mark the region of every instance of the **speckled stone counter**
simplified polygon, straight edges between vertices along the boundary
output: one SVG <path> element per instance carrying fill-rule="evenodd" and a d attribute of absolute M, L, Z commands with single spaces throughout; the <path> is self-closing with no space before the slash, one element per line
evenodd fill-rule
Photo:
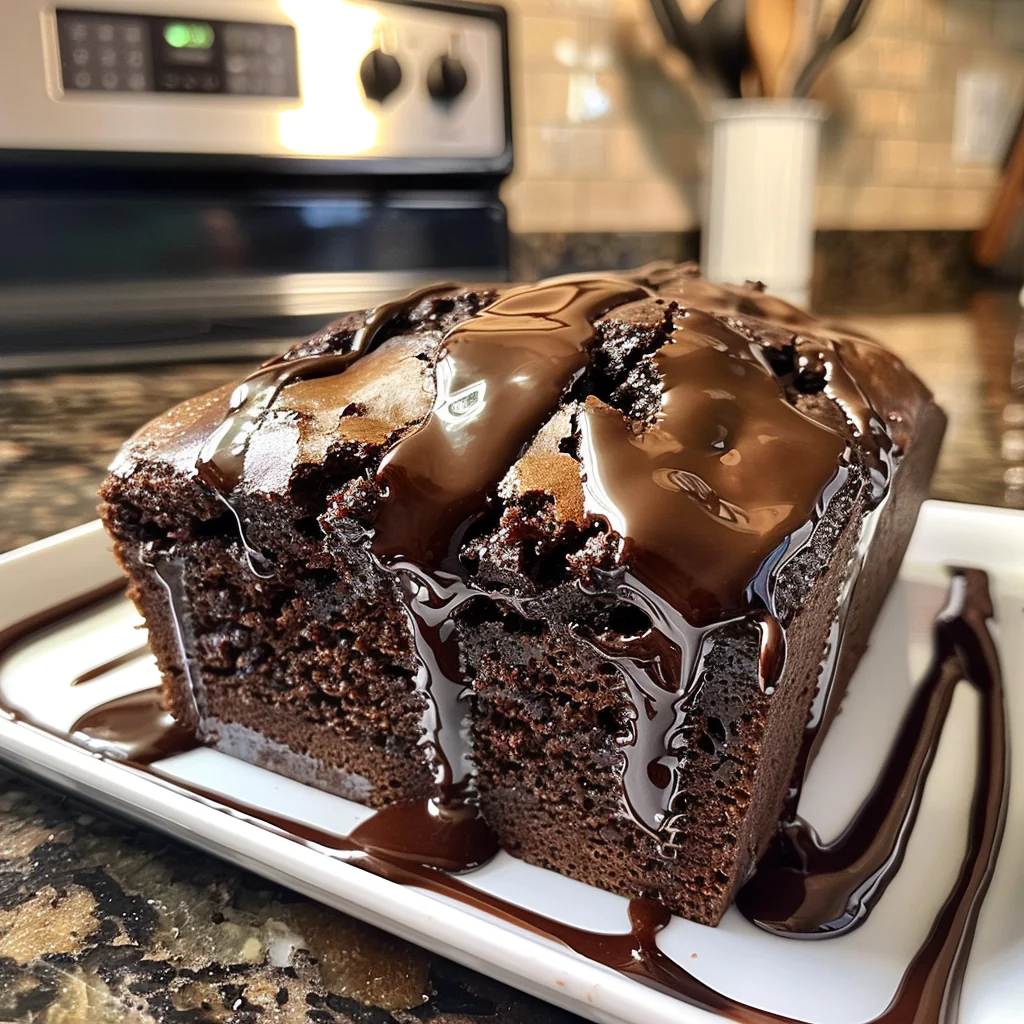
<path fill-rule="evenodd" d="M 154 1022 L 240 1024 L 566 1024 L 579 1020 L 337 912 L 155 834 L 113 821 L 0 770 L 0 1020 L 49 1024 L 150 1024 Z"/>
<path fill-rule="evenodd" d="M 306 1022 L 551 1024 L 578 1020 L 170 840 L 123 825 L 0 770 L 0 1021 L 261 1022 Z M 243 364 L 208 364 L 123 371 L 68 373 L 0 379 L 0 551 L 88 520 L 94 516 L 95 490 L 113 453 L 128 432 L 172 403 L 241 375 Z M 1024 508 L 1024 343 L 1015 345 L 1020 311 L 1013 293 L 981 293 L 965 299 L 960 309 L 931 313 L 871 315 L 856 310 L 846 318 L 886 341 L 924 378 L 949 414 L 951 422 L 932 493 L 938 498 Z"/>

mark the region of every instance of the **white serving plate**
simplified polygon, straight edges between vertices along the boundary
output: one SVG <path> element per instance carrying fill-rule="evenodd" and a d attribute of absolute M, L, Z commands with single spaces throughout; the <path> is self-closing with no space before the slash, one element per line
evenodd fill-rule
<path fill-rule="evenodd" d="M 449 899 L 380 879 L 321 849 L 297 843 L 253 821 L 195 799 L 39 729 L 0 715 L 0 756 L 9 763 L 594 1021 L 636 1024 L 699 1024 L 719 1017 L 659 992 L 550 941 Z M 732 909 L 716 930 L 676 918 L 659 936 L 660 947 L 701 981 L 737 1001 L 813 1024 L 862 1024 L 885 1010 L 909 960 L 922 943 L 963 856 L 975 767 L 977 699 L 964 685 L 957 690 L 903 867 L 865 926 L 831 941 L 789 941 L 758 931 Z M 898 583 L 886 603 L 872 642 L 805 787 L 800 811 L 827 840 L 836 834 L 866 796 L 910 694 L 929 658 L 931 621 L 946 597 L 945 565 L 975 566 L 989 571 L 1006 682 L 1011 741 L 1024 738 L 1024 513 L 930 501 L 925 505 Z M 0 664 L 0 698 L 53 729 L 66 730 L 85 710 L 116 696 L 154 685 L 157 674 L 151 658 L 144 657 L 81 687 L 70 687 L 72 677 L 139 645 L 136 613 L 120 596 L 17 645 Z M 961 1024 L 1024 1022 L 1024 769 L 1019 756 L 1012 767 L 1008 820 L 999 862 L 983 907 L 962 991 Z M 119 577 L 97 522 L 0 556 L 0 629 Z M 162 770 L 192 784 L 344 835 L 373 812 L 210 750 L 199 749 L 161 762 Z M 463 880 L 517 904 L 593 931 L 627 932 L 626 900 L 502 855 Z"/>

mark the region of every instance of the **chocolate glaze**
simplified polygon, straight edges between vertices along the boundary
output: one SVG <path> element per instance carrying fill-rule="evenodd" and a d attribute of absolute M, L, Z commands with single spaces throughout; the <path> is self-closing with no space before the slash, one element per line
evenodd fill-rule
<path fill-rule="evenodd" d="M 695 627 L 719 623 L 751 609 L 748 589 L 765 559 L 813 516 L 819 494 L 838 470 L 847 445 L 842 437 L 801 413 L 784 399 L 779 383 L 758 348 L 707 314 L 691 311 L 675 318 L 671 340 L 652 359 L 664 386 L 659 419 L 653 426 L 638 435 L 618 411 L 591 397 L 583 406 L 581 455 L 588 512 L 607 521 L 629 547 L 630 572 Z"/>
<path fill-rule="evenodd" d="M 992 843 L 1007 793 L 1001 674 L 995 645 L 986 623 L 993 613 L 983 574 L 976 570 L 957 570 L 953 576 L 949 602 L 934 624 L 934 658 L 906 713 L 881 775 L 855 817 L 836 840 L 824 844 L 811 826 L 797 815 L 782 826 L 778 836 L 736 902 L 746 917 L 770 932 L 820 938 L 850 931 L 866 919 L 902 863 L 955 687 L 963 681 L 975 688 L 982 698 L 981 759 L 972 828 L 972 854 L 983 859 L 994 856 L 994 848 L 987 853 L 979 847 Z"/>
<path fill-rule="evenodd" d="M 770 695 L 785 665 L 786 641 L 774 594 L 780 571 L 811 541 L 814 528 L 837 491 L 847 482 L 850 453 L 844 440 L 782 401 L 779 387 L 759 347 L 705 314 L 690 312 L 673 319 L 672 341 L 653 356 L 664 386 L 661 419 L 638 437 L 616 411 L 589 399 L 581 417 L 585 504 L 591 514 L 608 519 L 617 535 L 628 539 L 630 568 L 613 590 L 619 598 L 640 607 L 652 622 L 652 633 L 620 644 L 597 638 L 590 641 L 623 672 L 637 714 L 624 753 L 624 799 L 635 821 L 670 849 L 678 831 L 672 809 L 685 753 L 681 738 L 687 709 L 699 691 L 703 661 L 719 627 L 746 618 L 760 632 L 758 686 Z"/>
<path fill-rule="evenodd" d="M 435 402 L 425 419 L 388 448 L 375 474 L 379 499 L 366 527 L 370 553 L 380 571 L 394 575 L 406 608 L 418 662 L 415 684 L 424 699 L 423 744 L 436 767 L 437 798 L 451 808 L 474 798 L 466 684 L 460 673 L 453 616 L 468 599 L 513 600 L 473 579 L 460 557 L 466 538 L 492 507 L 498 485 L 588 368 L 600 317 L 629 303 L 657 301 L 665 305 L 666 341 L 651 360 L 664 388 L 656 422 L 638 425 L 593 395 L 579 407 L 580 473 L 588 518 L 605 523 L 617 543 L 623 572 L 604 581 L 607 591 L 646 610 L 658 635 L 602 649 L 618 667 L 636 710 L 623 764 L 623 808 L 641 828 L 669 844 L 674 837 L 671 811 L 681 756 L 678 743 L 685 711 L 699 685 L 699 668 L 712 628 L 747 617 L 761 634 L 759 686 L 769 694 L 785 664 L 785 633 L 773 595 L 780 568 L 809 542 L 815 525 L 856 459 L 889 443 L 870 404 L 842 365 L 835 346 L 824 342 L 818 361 L 822 387 L 829 388 L 866 444 L 852 449 L 843 434 L 799 411 L 790 401 L 760 339 L 736 331 L 727 318 L 734 312 L 780 318 L 798 328 L 814 322 L 796 309 L 755 293 L 734 294 L 655 266 L 626 275 L 570 276 L 509 289 L 447 333 L 434 368 Z M 431 292 L 427 289 L 372 312 L 348 353 L 273 360 L 238 385 L 225 420 L 210 436 L 197 463 L 198 476 L 225 502 L 243 479 L 245 448 L 283 388 L 294 380 L 342 375 L 395 317 L 403 316 Z M 690 298 L 721 312 L 717 317 L 686 308 Z M 874 472 L 880 500 L 889 477 Z M 239 527 L 251 566 L 254 561 L 240 520 Z"/>
<path fill-rule="evenodd" d="M 118 668 L 147 656 L 150 652 L 148 646 L 142 645 L 120 655 L 81 673 L 72 680 L 70 685 L 75 686 L 82 685 L 101 677 Z"/>
<path fill-rule="evenodd" d="M 559 922 L 476 889 L 445 871 L 483 863 L 495 852 L 469 808 L 437 825 L 446 809 L 417 805 L 389 808 L 374 815 L 347 836 L 340 836 L 170 777 L 149 756 L 164 757 L 194 745 L 193 737 L 170 722 L 154 689 L 99 707 L 75 724 L 71 738 L 104 757 L 120 754 L 133 743 L 141 758 L 121 763 L 125 769 L 147 774 L 155 783 L 243 820 L 255 822 L 291 840 L 318 847 L 396 883 L 435 892 L 562 943 L 583 956 L 693 1004 L 746 1024 L 791 1024 L 789 1018 L 742 1004 L 708 987 L 659 950 L 656 934 L 672 919 L 664 907 L 649 901 L 631 901 L 629 911 L 631 931 L 619 934 L 596 933 Z M 912 960 L 889 1007 L 874 1020 L 879 1024 L 954 1024 L 959 994 L 979 911 L 993 871 L 1004 828 L 1008 793 L 1008 743 L 1001 672 L 988 621 L 993 614 L 985 574 L 976 570 L 956 570 L 950 600 L 935 626 L 935 657 L 913 710 L 906 718 L 894 751 L 911 750 L 902 761 L 903 780 L 899 780 L 901 757 L 891 756 L 870 801 L 875 810 L 859 812 L 855 826 L 868 829 L 871 814 L 879 812 L 882 823 L 902 817 L 900 789 L 918 787 L 923 762 L 930 762 L 939 734 L 933 719 L 945 714 L 954 684 L 962 679 L 977 688 L 982 699 L 978 773 L 969 829 L 968 847 L 954 886 L 935 919 L 929 935 Z M 89 594 L 43 615 L 0 633 L 0 654 L 20 638 L 88 605 Z M 109 587 L 99 591 L 99 600 L 113 592 Z M 9 708 L 8 717 L 22 717 Z"/>
<path fill-rule="evenodd" d="M 195 748 L 197 743 L 194 733 L 178 725 L 161 705 L 159 688 L 152 688 L 119 697 L 95 707 L 80 717 L 70 729 L 71 740 L 94 752 L 118 760 L 128 760 L 140 764 L 147 764 Z"/>
<path fill-rule="evenodd" d="M 587 365 L 587 348 L 595 338 L 593 322 L 611 309 L 647 296 L 647 289 L 625 278 L 564 278 L 513 289 L 449 332 L 444 342 L 444 354 L 435 367 L 436 395 L 433 409 L 418 429 L 398 441 L 382 460 L 377 479 L 386 496 L 374 523 L 372 551 L 384 565 L 409 561 L 426 571 L 438 569 L 459 573 L 458 556 L 464 534 L 486 507 L 490 494 L 543 423 L 557 407 L 561 397 Z"/>
<path fill-rule="evenodd" d="M 236 387 L 230 398 L 228 414 L 204 445 L 196 464 L 198 477 L 233 510 L 226 499 L 243 479 L 245 456 L 250 436 L 259 426 L 283 388 L 292 382 L 340 374 L 353 362 L 371 349 L 381 333 L 397 316 L 406 314 L 426 297 L 447 291 L 454 287 L 450 282 L 424 287 L 401 299 L 383 304 L 369 312 L 363 325 L 356 333 L 348 351 L 341 354 L 324 354 L 294 359 L 276 357 L 263 364 Z M 243 543 L 250 550 L 239 520 Z"/>
<path fill-rule="evenodd" d="M 623 278 L 565 278 L 509 290 L 477 315 L 456 326 L 445 338 L 443 354 L 435 368 L 435 405 L 421 425 L 386 453 L 376 477 L 385 498 L 374 521 L 371 551 L 378 565 L 399 575 L 419 661 L 416 686 L 425 695 L 424 736 L 437 768 L 440 801 L 447 804 L 472 797 L 471 743 L 451 613 L 471 595 L 458 554 L 468 531 L 487 508 L 492 492 L 544 421 L 554 412 L 561 397 L 587 365 L 587 346 L 595 340 L 593 322 L 607 310 L 649 294 L 638 282 Z"/>

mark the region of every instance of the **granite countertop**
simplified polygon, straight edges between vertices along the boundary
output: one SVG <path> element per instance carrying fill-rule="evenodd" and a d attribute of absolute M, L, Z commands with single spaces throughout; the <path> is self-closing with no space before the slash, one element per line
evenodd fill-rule
<path fill-rule="evenodd" d="M 0 770 L 0 1021 L 80 1021 L 297 1022 L 543 1024 L 578 1020 L 456 965 L 170 840 L 112 819 Z M 242 375 L 243 364 L 220 363 L 101 372 L 72 372 L 0 379 L 0 552 L 94 518 L 95 489 L 112 454 L 131 430 L 176 401 Z M 1024 509 L 1024 343 L 1015 345 L 1020 312 L 1014 294 L 991 292 L 969 296 L 960 310 L 929 314 L 848 315 L 846 319 L 885 340 L 922 376 L 950 416 L 950 426 L 931 494 L 938 498 Z"/>

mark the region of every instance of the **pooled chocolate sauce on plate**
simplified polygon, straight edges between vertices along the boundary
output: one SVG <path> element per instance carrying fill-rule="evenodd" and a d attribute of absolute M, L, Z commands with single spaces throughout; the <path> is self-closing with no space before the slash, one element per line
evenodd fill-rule
<path fill-rule="evenodd" d="M 689 1002 L 746 1024 L 789 1024 L 789 1018 L 748 1006 L 710 988 L 660 951 L 656 936 L 672 918 L 662 906 L 648 901 L 631 901 L 629 933 L 600 934 L 572 926 L 476 889 L 446 871 L 485 863 L 494 851 L 470 808 L 446 820 L 421 817 L 447 813 L 446 809 L 419 805 L 384 809 L 344 837 L 234 800 L 220 793 L 177 780 L 160 769 L 159 759 L 195 747 L 193 736 L 173 724 L 160 705 L 158 688 L 96 707 L 74 725 L 70 739 L 103 757 L 123 759 L 131 749 L 139 752 L 122 767 L 145 774 L 160 785 L 293 840 L 313 845 L 394 882 L 435 892 L 562 943 L 587 958 Z M 918 690 L 872 796 L 843 836 L 869 832 L 875 823 L 884 843 L 895 836 L 903 846 L 914 821 L 915 796 L 935 750 L 953 687 L 963 680 L 981 695 L 979 755 L 967 848 L 955 882 L 920 949 L 915 953 L 888 1008 L 874 1020 L 879 1024 L 953 1024 L 977 918 L 993 872 L 1005 822 L 1008 793 L 1008 742 L 1002 677 L 989 623 L 993 613 L 985 574 L 977 570 L 953 570 L 950 600 L 936 622 L 934 660 Z M 796 903 L 810 909 L 812 919 L 830 915 L 837 897 L 850 893 L 840 862 L 854 851 L 854 840 L 842 839 L 839 860 L 808 861 L 803 878 L 811 899 Z M 40 616 L 0 633 L 0 655 L 18 639 L 87 606 L 88 595 L 58 608 L 52 616 Z M 785 868 L 768 859 L 762 869 L 769 880 Z M 890 877 L 900 860 L 882 857 Z M 881 895 L 881 888 L 863 905 L 867 911 Z M 780 888 L 768 884 L 766 901 Z M 8 717 L 23 718 L 20 713 L 4 708 Z"/>
<path fill-rule="evenodd" d="M 197 743 L 194 733 L 178 725 L 160 705 L 158 688 L 134 692 L 114 699 L 89 710 L 75 722 L 70 731 L 71 739 L 90 750 L 115 759 L 147 764 L 195 748 Z"/>
<path fill-rule="evenodd" d="M 150 655 L 149 648 L 145 644 L 123 653 L 79 674 L 72 680 L 70 685 L 75 686 L 83 685 L 103 676 L 116 669 Z"/>
<path fill-rule="evenodd" d="M 948 605 L 935 621 L 933 659 L 909 706 L 880 776 L 856 815 L 834 841 L 823 843 L 811 825 L 797 816 L 782 825 L 773 845 L 759 863 L 755 876 L 738 895 L 737 906 L 746 917 L 769 932 L 814 937 L 829 937 L 849 931 L 865 921 L 902 863 L 955 688 L 963 681 L 978 691 L 983 706 L 980 728 L 981 764 L 977 800 L 1006 800 L 1006 764 L 1000 668 L 994 642 L 984 623 L 993 613 L 982 573 L 964 569 L 954 574 Z"/>

